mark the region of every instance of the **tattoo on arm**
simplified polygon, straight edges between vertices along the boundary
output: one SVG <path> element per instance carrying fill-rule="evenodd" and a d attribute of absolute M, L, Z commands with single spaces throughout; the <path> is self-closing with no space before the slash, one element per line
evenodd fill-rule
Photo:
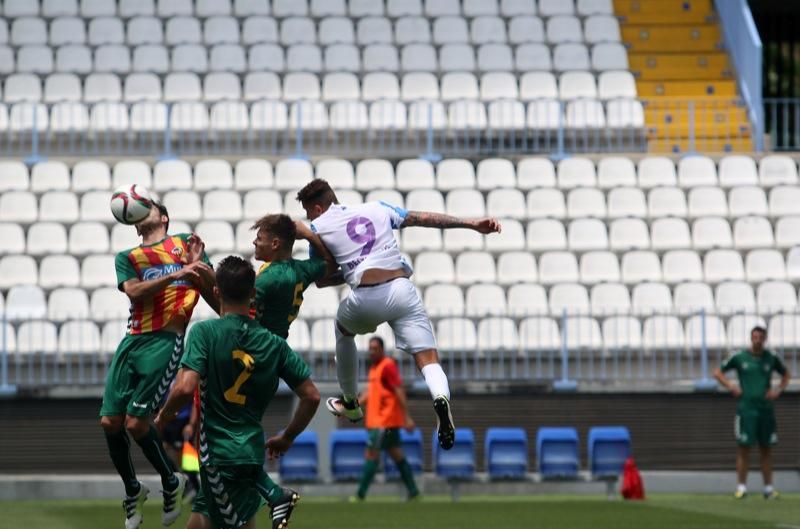
<path fill-rule="evenodd" d="M 404 228 L 414 226 L 434 228 L 444 229 L 453 228 L 468 228 L 472 227 L 471 222 L 465 219 L 443 214 L 429 212 L 409 211 L 402 226 Z"/>

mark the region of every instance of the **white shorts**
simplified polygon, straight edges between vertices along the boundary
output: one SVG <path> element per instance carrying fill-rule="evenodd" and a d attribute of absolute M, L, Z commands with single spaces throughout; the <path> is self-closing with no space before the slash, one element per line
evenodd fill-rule
<path fill-rule="evenodd" d="M 341 302 L 337 314 L 337 321 L 343 329 L 354 334 L 366 334 L 374 332 L 381 323 L 387 322 L 395 334 L 395 343 L 397 348 L 412 354 L 422 351 L 437 348 L 431 324 L 417 291 L 412 282 L 405 278 L 399 278 L 378 286 L 354 288 L 346 299 Z"/>

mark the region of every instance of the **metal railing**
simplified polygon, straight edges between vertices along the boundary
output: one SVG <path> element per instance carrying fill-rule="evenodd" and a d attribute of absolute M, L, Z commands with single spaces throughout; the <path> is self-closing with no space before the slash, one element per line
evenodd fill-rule
<path fill-rule="evenodd" d="M 465 100 L 446 102 L 435 100 L 405 102 L 395 101 L 285 102 L 276 100 L 166 103 L 153 101 L 133 103 L 106 102 L 92 103 L 17 103 L 11 106 L 9 116 L 0 111 L 0 156 L 26 157 L 31 161 L 50 156 L 157 156 L 161 158 L 190 155 L 253 154 L 275 156 L 343 155 L 348 157 L 377 156 L 392 158 L 422 156 L 434 160 L 442 157 L 546 154 L 558 158 L 572 153 L 645 152 L 653 140 L 670 140 L 681 152 L 692 151 L 699 139 L 756 140 L 740 99 L 723 100 L 658 98 L 642 100 L 622 98 L 603 101 L 592 99 L 540 99 L 528 101 L 505 99 L 490 101 Z"/>
<path fill-rule="evenodd" d="M 754 127 L 754 136 L 756 140 L 756 151 L 763 151 L 764 115 L 762 96 L 762 43 L 750 10 L 747 0 L 715 0 L 714 4 L 722 22 L 725 43 L 732 56 L 737 71 L 740 91 L 750 111 L 750 120 Z"/>
<path fill-rule="evenodd" d="M 800 311 L 766 314 L 727 312 L 723 315 L 704 312 L 665 312 L 645 314 L 617 313 L 592 314 L 565 310 L 559 315 L 539 314 L 474 318 L 434 317 L 441 360 L 451 380 L 455 382 L 493 381 L 504 383 L 553 384 L 556 389 L 580 385 L 604 385 L 623 389 L 708 386 L 710 370 L 732 352 L 748 346 L 750 329 L 754 324 L 768 325 L 770 332 L 768 346 L 782 356 L 792 372 L 797 372 L 800 359 Z M 85 387 L 102 385 L 115 348 L 124 331 L 124 322 L 112 322 L 113 330 L 87 327 L 85 331 L 72 331 L 65 338 L 63 324 L 43 320 L 4 322 L 0 327 L 0 390 L 62 386 Z M 330 325 L 330 335 L 320 343 L 291 337 L 289 342 L 310 364 L 317 382 L 336 381 L 332 320 L 325 320 L 324 325 Z M 418 377 L 412 356 L 397 352 L 396 356 L 403 373 L 409 381 Z M 365 353 L 360 356 L 362 381 L 366 376 Z M 367 341 L 359 339 L 358 343 L 362 353 Z M 390 348 L 393 343 L 391 335 L 384 335 Z"/>

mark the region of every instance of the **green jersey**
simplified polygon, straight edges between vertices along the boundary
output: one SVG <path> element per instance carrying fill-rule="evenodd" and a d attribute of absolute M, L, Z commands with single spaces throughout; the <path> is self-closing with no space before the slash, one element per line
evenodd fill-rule
<path fill-rule="evenodd" d="M 767 392 L 770 388 L 772 375 L 775 371 L 781 375 L 786 372 L 786 368 L 781 358 L 768 350 L 764 350 L 760 356 L 755 356 L 750 350 L 741 350 L 724 361 L 721 367 L 722 371 L 736 370 L 742 392 L 740 405 L 747 406 L 771 407 L 773 403 L 765 398 Z"/>
<path fill-rule="evenodd" d="M 205 465 L 264 465 L 264 438 L 260 420 L 278 387 L 279 379 L 283 379 L 291 388 L 295 388 L 311 376 L 309 367 L 284 341 L 245 316 L 229 314 L 220 319 L 197 322 L 190 332 L 181 366 L 195 371 L 200 374 L 201 428 L 200 450 L 201 462 Z"/>
<path fill-rule="evenodd" d="M 263 326 L 284 339 L 288 337 L 288 333 L 291 322 L 296 318 L 303 300 L 303 294 L 310 284 L 324 277 L 326 270 L 326 264 L 323 259 L 313 258 L 305 260 L 298 260 L 292 259 L 264 264 L 260 269 L 256 281 L 255 319 Z"/>

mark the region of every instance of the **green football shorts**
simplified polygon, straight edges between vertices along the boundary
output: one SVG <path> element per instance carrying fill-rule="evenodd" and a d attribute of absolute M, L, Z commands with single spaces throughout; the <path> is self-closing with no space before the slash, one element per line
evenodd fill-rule
<path fill-rule="evenodd" d="M 368 437 L 367 448 L 370 450 L 385 450 L 400 446 L 401 444 L 399 428 L 374 428 L 372 429 L 368 429 Z"/>
<path fill-rule="evenodd" d="M 737 411 L 735 422 L 735 432 L 737 443 L 741 446 L 753 446 L 758 445 L 764 447 L 775 445 L 778 441 L 776 420 L 773 408 L 749 407 L 740 407 Z"/>
<path fill-rule="evenodd" d="M 193 501 L 192 511 L 210 518 L 214 526 L 223 529 L 234 528 L 242 526 L 255 516 L 262 506 L 267 503 L 265 499 L 268 495 L 267 476 L 262 467 L 258 465 L 240 465 L 222 467 L 200 466 L 201 489 Z"/>
<path fill-rule="evenodd" d="M 168 390 L 177 371 L 180 360 L 183 354 L 184 335 L 165 331 L 157 331 L 136 335 L 126 335 L 120 343 L 110 364 L 107 376 L 100 416 L 116 416 L 124 414 L 140 417 L 149 416 L 159 404 Z"/>

